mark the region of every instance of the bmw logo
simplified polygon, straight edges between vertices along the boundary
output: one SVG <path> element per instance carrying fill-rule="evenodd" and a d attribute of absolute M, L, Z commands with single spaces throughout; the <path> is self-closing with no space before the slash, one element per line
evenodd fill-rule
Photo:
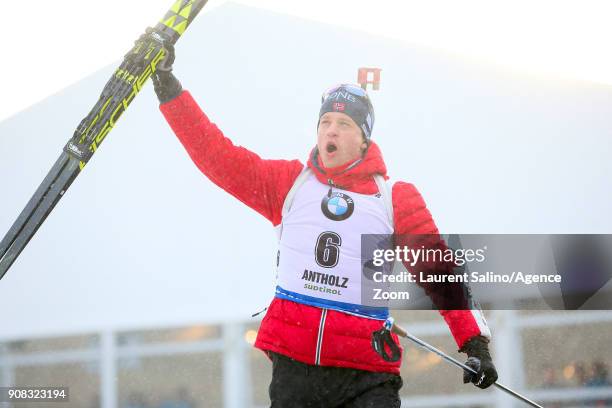
<path fill-rule="evenodd" d="M 331 196 L 325 195 L 321 203 L 321 209 L 324 215 L 328 218 L 335 221 L 341 221 L 350 217 L 354 210 L 354 202 L 352 198 L 345 194 L 338 192 L 333 192 Z"/>

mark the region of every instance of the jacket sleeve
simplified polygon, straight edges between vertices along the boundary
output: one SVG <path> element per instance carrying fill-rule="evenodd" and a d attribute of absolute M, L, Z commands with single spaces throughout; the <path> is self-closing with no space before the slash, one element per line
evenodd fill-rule
<path fill-rule="evenodd" d="M 406 269 L 411 273 L 415 274 L 417 283 L 424 289 L 445 320 L 459 348 L 463 346 L 467 341 L 475 336 L 482 336 L 490 338 L 491 334 L 483 315 L 478 308 L 473 307 L 470 293 L 465 284 L 451 283 L 430 283 L 420 280 L 420 271 L 425 275 L 453 274 L 455 265 L 449 262 L 429 262 L 421 261 L 412 266 L 405 262 Z M 396 182 L 392 189 L 392 196 L 395 230 L 394 236 L 396 245 L 403 247 L 443 250 L 448 248 L 442 239 L 430 213 L 422 197 L 414 185 L 402 182 Z"/>
<path fill-rule="evenodd" d="M 254 153 L 243 147 L 235 146 L 202 111 L 188 91 L 183 91 L 179 96 L 164 104 L 160 105 L 160 109 L 172 129 L 198 168 L 214 183 L 238 199 L 264 216 L 276 226 L 281 222 L 281 213 L 284 200 L 293 183 L 304 166 L 297 160 L 264 160 Z"/>

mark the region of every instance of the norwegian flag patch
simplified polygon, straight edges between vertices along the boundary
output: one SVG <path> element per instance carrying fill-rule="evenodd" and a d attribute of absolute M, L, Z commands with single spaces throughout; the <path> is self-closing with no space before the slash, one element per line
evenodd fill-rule
<path fill-rule="evenodd" d="M 333 105 L 334 112 L 335 111 L 345 111 L 345 103 L 337 102 L 336 101 Z"/>

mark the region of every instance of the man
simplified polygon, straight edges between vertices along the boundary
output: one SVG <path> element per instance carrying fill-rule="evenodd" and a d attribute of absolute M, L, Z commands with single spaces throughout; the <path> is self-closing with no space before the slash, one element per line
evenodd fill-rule
<path fill-rule="evenodd" d="M 269 356 L 273 364 L 273 375 L 269 390 L 272 407 L 399 407 L 402 381 L 399 375 L 401 360 L 389 361 L 378 354 L 371 345 L 372 333 L 380 329 L 389 310 L 364 306 L 356 297 L 354 281 L 360 279 L 360 234 L 439 234 L 419 192 L 410 184 L 397 181 L 387 193 L 392 209 L 386 207 L 383 192 L 386 178 L 386 167 L 379 148 L 371 139 L 374 122 L 374 111 L 366 92 L 357 85 L 344 84 L 331 89 L 324 95 L 319 115 L 316 144 L 305 166 L 297 160 L 265 160 L 245 148 L 234 146 L 208 118 L 171 72 L 174 52 L 169 49 L 169 57 L 153 78 L 162 113 L 198 168 L 214 183 L 267 218 L 280 232 L 276 293 L 261 324 L 255 345 Z M 465 310 L 441 310 L 460 349 L 469 355 L 468 363 L 478 371 L 478 375 L 464 374 L 464 382 L 471 381 L 485 389 L 498 378 L 487 347 L 490 333 L 479 311 Z M 432 297 L 440 296 L 430 289 Z"/>

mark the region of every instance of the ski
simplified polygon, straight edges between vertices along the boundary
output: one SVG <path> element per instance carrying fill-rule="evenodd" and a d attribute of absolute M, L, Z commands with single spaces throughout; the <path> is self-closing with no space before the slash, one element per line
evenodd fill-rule
<path fill-rule="evenodd" d="M 108 81 L 95 105 L 77 127 L 72 137 L 65 146 L 60 156 L 0 243 L 0 280 L 4 276 L 69 187 L 82 170 L 148 80 L 155 71 L 158 64 L 166 56 L 166 46 L 175 44 L 208 0 L 177 0 L 153 29 L 147 29 L 146 34 L 140 37 Z"/>

